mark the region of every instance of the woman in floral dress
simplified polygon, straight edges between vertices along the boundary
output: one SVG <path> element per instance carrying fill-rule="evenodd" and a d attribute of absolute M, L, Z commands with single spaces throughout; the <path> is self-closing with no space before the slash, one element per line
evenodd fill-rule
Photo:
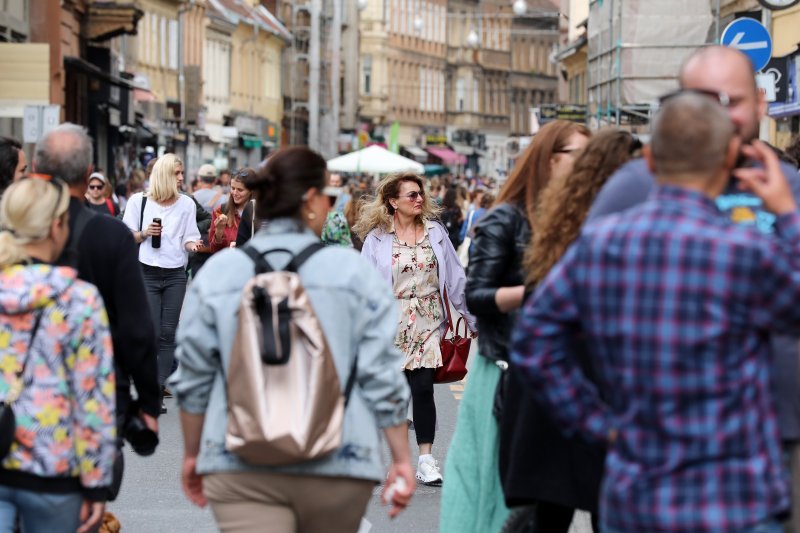
<path fill-rule="evenodd" d="M 422 177 L 412 174 L 398 174 L 385 179 L 377 188 L 375 200 L 364 208 L 363 214 L 353 229 L 364 241 L 362 255 L 374 264 L 387 282 L 391 283 L 401 308 L 396 344 L 405 355 L 404 370 L 412 392 L 414 423 L 419 451 L 419 462 L 416 476 L 420 483 L 428 485 L 442 485 L 442 479 L 438 466 L 432 455 L 432 448 L 435 436 L 436 414 L 433 391 L 435 369 L 443 365 L 439 342 L 446 329 L 446 316 L 444 306 L 445 291 L 452 306 L 467 319 L 470 330 L 475 332 L 475 318 L 467 311 L 464 297 L 465 275 L 445 228 L 435 220 L 439 210 L 424 193 Z"/>

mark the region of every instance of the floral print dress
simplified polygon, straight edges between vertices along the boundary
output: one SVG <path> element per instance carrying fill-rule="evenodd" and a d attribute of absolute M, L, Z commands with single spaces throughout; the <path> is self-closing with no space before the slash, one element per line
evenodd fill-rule
<path fill-rule="evenodd" d="M 439 289 L 438 263 L 426 230 L 423 239 L 413 245 L 402 243 L 394 235 L 392 254 L 393 289 L 401 308 L 398 332 L 395 343 L 405 356 L 404 370 L 412 370 L 423 368 L 437 368 L 442 366 L 439 327 L 443 320 L 443 309 Z"/>

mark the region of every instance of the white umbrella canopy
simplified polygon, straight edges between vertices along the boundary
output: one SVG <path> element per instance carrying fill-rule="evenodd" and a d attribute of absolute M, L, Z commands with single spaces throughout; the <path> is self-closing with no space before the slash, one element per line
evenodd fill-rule
<path fill-rule="evenodd" d="M 412 172 L 420 174 L 424 174 L 424 166 L 417 162 L 389 151 L 377 145 L 373 145 L 363 149 L 331 159 L 327 163 L 328 170 L 333 172 L 354 173 L 360 172 L 367 173 L 379 173 Z"/>

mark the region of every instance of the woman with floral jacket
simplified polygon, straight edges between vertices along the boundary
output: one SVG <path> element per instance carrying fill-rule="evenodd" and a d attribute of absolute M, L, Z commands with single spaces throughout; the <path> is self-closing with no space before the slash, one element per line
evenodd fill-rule
<path fill-rule="evenodd" d="M 77 279 L 75 269 L 50 265 L 60 254 L 67 240 L 69 192 L 65 184 L 48 176 L 35 175 L 9 186 L 0 203 L 0 383 L 0 401 L 11 407 L 13 423 L 2 427 L 7 436 L 13 431 L 13 439 L 0 464 L 0 531 L 12 531 L 18 518 L 24 532 L 86 532 L 95 530 L 103 515 L 105 490 L 111 483 L 115 452 L 115 390 L 112 348 L 107 316 L 101 297 L 94 286 Z"/>

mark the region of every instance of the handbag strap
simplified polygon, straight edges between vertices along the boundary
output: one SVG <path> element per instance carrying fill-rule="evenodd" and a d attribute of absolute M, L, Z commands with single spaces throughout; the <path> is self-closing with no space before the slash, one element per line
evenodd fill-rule
<path fill-rule="evenodd" d="M 447 323 L 448 325 L 444 337 L 446 337 L 448 332 L 452 331 L 453 329 L 452 317 L 450 312 L 450 308 L 448 296 L 446 286 L 444 292 L 444 302 L 445 312 L 447 319 Z"/>
<path fill-rule="evenodd" d="M 458 320 L 457 325 L 456 323 L 455 334 L 456 336 L 460 336 L 463 338 L 467 338 L 468 336 L 468 329 L 467 325 L 466 320 L 462 315 Z M 460 335 L 459 332 L 460 332 L 462 323 L 464 324 L 464 335 Z"/>
<path fill-rule="evenodd" d="M 33 326 L 31 332 L 31 334 L 24 358 L 20 369 L 16 372 L 16 380 L 18 383 L 24 374 L 31 351 L 34 340 L 39 329 L 42 317 L 44 313 L 44 307 L 36 313 Z M 15 402 L 17 398 L 16 397 L 12 398 L 7 397 L 3 402 L 4 404 L 9 405 Z M 9 395 L 14 394 L 14 389 L 12 386 L 12 391 Z M 16 395 L 22 390 L 19 388 Z"/>

